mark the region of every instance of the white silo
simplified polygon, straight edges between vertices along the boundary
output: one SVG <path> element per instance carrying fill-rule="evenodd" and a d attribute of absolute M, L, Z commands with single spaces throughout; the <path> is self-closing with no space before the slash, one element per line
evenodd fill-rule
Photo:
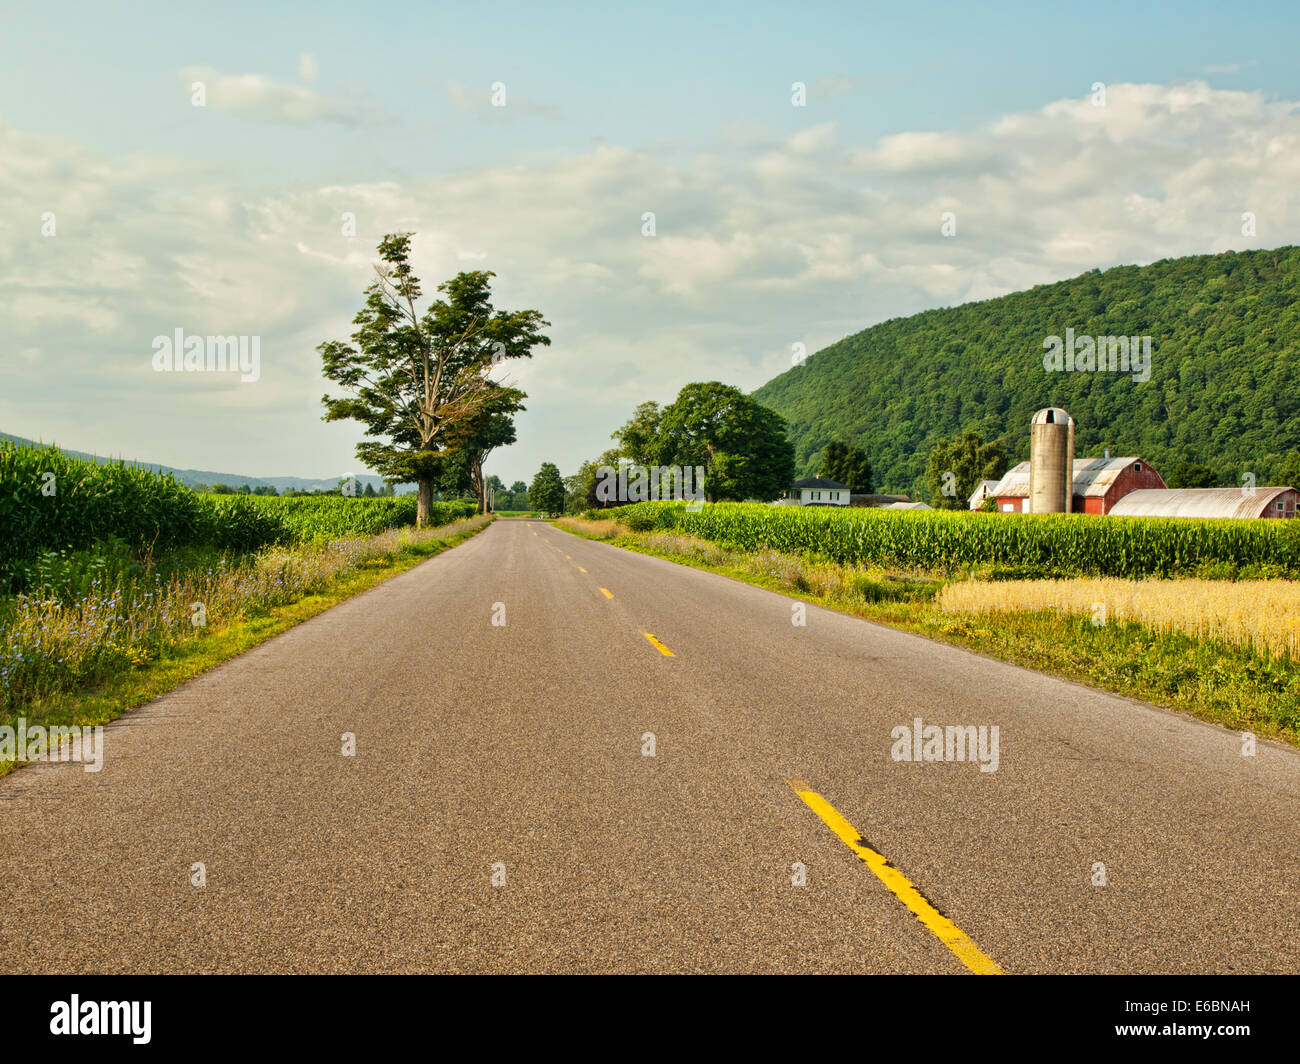
<path fill-rule="evenodd" d="M 1074 421 L 1064 409 L 1052 407 L 1039 410 L 1031 420 L 1030 481 L 1026 513 L 1072 513 L 1072 473 L 1074 454 Z"/>

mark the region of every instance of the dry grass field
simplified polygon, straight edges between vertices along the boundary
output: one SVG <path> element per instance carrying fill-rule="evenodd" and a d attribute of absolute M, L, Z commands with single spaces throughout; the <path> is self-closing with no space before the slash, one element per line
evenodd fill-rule
<path fill-rule="evenodd" d="M 1159 631 L 1178 630 L 1197 637 L 1214 637 L 1273 655 L 1285 654 L 1300 662 L 1300 582 L 1284 580 L 1249 581 L 1163 580 L 1132 580 L 1105 578 L 993 582 L 973 581 L 954 582 L 944 587 L 936 600 L 941 608 L 950 613 L 980 613 L 1055 609 L 1092 615 L 1097 625 L 1112 620 L 1136 621 Z"/>

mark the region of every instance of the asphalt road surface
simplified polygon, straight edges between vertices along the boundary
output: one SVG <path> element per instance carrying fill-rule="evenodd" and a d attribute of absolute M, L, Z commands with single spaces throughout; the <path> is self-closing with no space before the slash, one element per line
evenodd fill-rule
<path fill-rule="evenodd" d="M 1300 971 L 1299 752 L 1264 742 L 1250 758 L 1233 732 L 808 605 L 800 627 L 790 599 L 721 577 L 580 539 L 536 521 L 500 520 L 480 535 L 215 669 L 107 727 L 102 772 L 67 764 L 31 766 L 0 780 L 0 970 L 23 972 L 951 972 L 1207 972 Z M 969 761 L 896 762 L 894 728 L 924 724 L 999 727 L 997 771 Z M 355 756 L 343 756 L 344 732 L 355 735 Z"/>

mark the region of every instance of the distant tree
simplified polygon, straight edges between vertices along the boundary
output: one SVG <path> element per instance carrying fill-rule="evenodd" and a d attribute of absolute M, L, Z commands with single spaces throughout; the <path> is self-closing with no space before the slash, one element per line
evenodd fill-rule
<path fill-rule="evenodd" d="M 827 446 L 824 453 L 819 475 L 846 485 L 854 492 L 866 494 L 871 492 L 871 469 L 869 461 L 864 451 L 841 441 L 834 441 Z"/>
<path fill-rule="evenodd" d="M 588 460 L 582 463 L 577 473 L 565 478 L 566 495 L 565 500 L 565 508 L 567 513 L 577 513 L 589 508 L 593 505 L 598 466 L 597 462 Z"/>
<path fill-rule="evenodd" d="M 511 496 L 526 495 L 527 491 L 527 485 L 521 480 L 517 480 L 510 485 L 509 490 Z"/>
<path fill-rule="evenodd" d="M 230 486 L 223 483 L 218 484 L 214 484 L 211 489 L 211 492 L 215 494 L 233 494 L 234 490 Z"/>
<path fill-rule="evenodd" d="M 1166 480 L 1167 485 L 1171 488 L 1203 488 L 1216 486 L 1217 479 L 1213 471 L 1207 466 L 1187 461 L 1181 461 L 1174 466 Z"/>
<path fill-rule="evenodd" d="M 377 493 L 372 482 L 367 482 L 363 495 L 365 498 L 373 498 L 377 497 Z"/>
<path fill-rule="evenodd" d="M 559 512 L 564 509 L 565 497 L 565 485 L 557 465 L 544 461 L 528 490 L 529 508 L 544 513 Z"/>
<path fill-rule="evenodd" d="M 931 450 L 926 470 L 926 480 L 929 487 L 931 506 L 942 509 L 965 509 L 978 483 L 986 479 L 999 479 L 1005 471 L 1007 461 L 1005 442 L 997 439 L 986 444 L 976 432 L 967 430 L 955 439 L 939 443 Z"/>
<path fill-rule="evenodd" d="M 490 453 L 497 448 L 514 443 L 517 437 L 512 415 L 523 408 L 522 400 L 525 396 L 522 391 L 493 382 L 489 385 L 487 397 L 474 416 L 466 420 L 448 437 L 449 454 L 463 456 L 463 467 L 468 476 L 469 487 L 477 499 L 479 512 L 486 511 L 486 487 L 483 476 L 483 465 Z"/>
<path fill-rule="evenodd" d="M 663 413 L 657 402 L 642 402 L 636 409 L 631 419 L 612 434 L 611 438 L 619 443 L 618 454 L 636 464 L 651 465 L 658 461 L 659 437 Z"/>
<path fill-rule="evenodd" d="M 1300 488 L 1300 450 L 1292 450 L 1283 463 L 1276 479 L 1276 486 L 1287 486 Z"/>
<path fill-rule="evenodd" d="M 658 464 L 705 468 L 705 492 L 707 500 L 775 499 L 794 477 L 794 449 L 786 437 L 784 419 L 735 388 L 716 382 L 686 384 L 673 403 L 663 410 L 659 422 L 658 445 L 652 450 Z"/>
<path fill-rule="evenodd" d="M 277 489 L 272 485 L 258 485 L 252 489 L 252 494 L 260 496 L 273 497 L 278 495 Z"/>
<path fill-rule="evenodd" d="M 490 300 L 491 271 L 462 272 L 437 287 L 444 297 L 433 302 L 422 316 L 415 307 L 423 292 L 410 263 L 411 233 L 397 233 L 381 239 L 375 281 L 365 290 L 366 304 L 355 318 L 351 344 L 331 340 L 319 345 L 324 375 L 351 395 L 344 397 L 323 397 L 326 421 L 353 419 L 361 422 L 369 439 L 357 445 L 357 458 L 389 479 L 418 484 L 417 525 L 426 525 L 436 484 L 446 465 L 445 451 L 453 432 L 473 420 L 493 397 L 491 370 L 504 359 L 530 358 L 534 347 L 551 343 L 540 329 L 549 325 L 537 310 L 497 311 Z"/>

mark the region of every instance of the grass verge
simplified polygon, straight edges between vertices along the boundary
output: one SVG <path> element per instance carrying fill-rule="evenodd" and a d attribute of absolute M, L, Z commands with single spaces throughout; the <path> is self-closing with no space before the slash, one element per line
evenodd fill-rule
<path fill-rule="evenodd" d="M 49 694 L 24 705 L 19 713 L 0 714 L 0 725 L 14 726 L 19 715 L 30 725 L 94 726 L 104 724 L 177 687 L 205 671 L 445 551 L 485 529 L 489 519 L 443 537 L 403 544 L 393 552 L 362 561 L 341 574 L 322 590 L 302 595 L 289 602 L 252 611 L 249 615 L 206 630 L 202 637 L 165 648 L 157 658 L 120 671 L 94 687 Z M 0 760 L 0 777 L 17 768 L 16 762 Z"/>

